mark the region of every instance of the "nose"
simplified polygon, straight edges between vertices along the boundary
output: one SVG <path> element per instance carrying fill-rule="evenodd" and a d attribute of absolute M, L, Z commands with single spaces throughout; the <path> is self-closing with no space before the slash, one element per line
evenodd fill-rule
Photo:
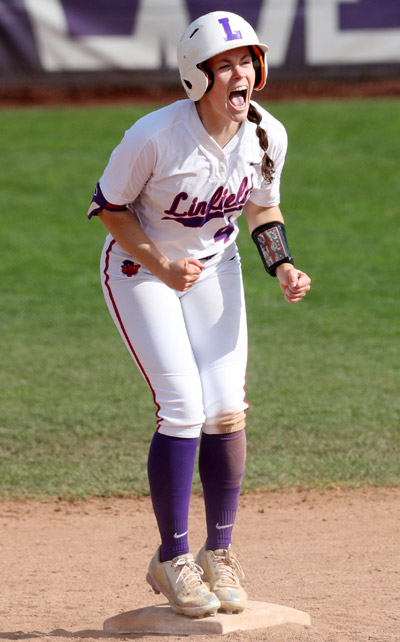
<path fill-rule="evenodd" d="M 233 75 L 236 77 L 244 77 L 245 75 L 245 71 L 241 65 L 239 64 L 237 64 L 233 66 Z"/>

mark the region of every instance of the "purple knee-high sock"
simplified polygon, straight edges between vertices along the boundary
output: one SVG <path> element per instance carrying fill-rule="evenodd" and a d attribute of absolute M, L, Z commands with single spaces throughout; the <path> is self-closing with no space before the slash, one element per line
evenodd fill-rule
<path fill-rule="evenodd" d="M 189 552 L 188 539 L 188 517 L 193 475 L 198 438 L 180 438 L 157 433 L 153 436 L 148 459 L 148 475 L 152 502 L 161 538 L 161 561 L 171 560 L 175 557 Z"/>
<path fill-rule="evenodd" d="M 199 455 L 199 471 L 202 484 L 205 504 L 207 527 L 207 533 L 206 550 L 227 549 L 231 541 L 233 528 L 238 507 L 242 480 L 245 468 L 246 454 L 246 438 L 245 429 L 234 433 L 220 434 L 202 434 Z"/>

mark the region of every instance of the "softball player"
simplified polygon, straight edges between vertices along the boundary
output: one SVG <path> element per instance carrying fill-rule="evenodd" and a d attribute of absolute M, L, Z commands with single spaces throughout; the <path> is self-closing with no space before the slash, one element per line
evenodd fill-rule
<path fill-rule="evenodd" d="M 164 593 L 174 611 L 195 617 L 214 614 L 219 610 L 238 613 L 245 608 L 247 596 L 241 584 L 244 573 L 231 545 L 246 457 L 245 415 L 247 407 L 244 388 L 247 358 L 247 329 L 240 261 L 236 244 L 238 216 L 244 211 L 250 231 L 267 271 L 278 280 L 287 302 L 299 302 L 310 288 L 310 277 L 294 267 L 279 206 L 280 178 L 287 146 L 286 130 L 272 115 L 250 100 L 253 90 L 263 89 L 267 78 L 266 45 L 260 43 L 252 27 L 240 17 L 228 12 L 212 12 L 195 20 L 186 30 L 178 46 L 179 73 L 188 97 L 140 118 L 127 132 L 113 152 L 96 188 L 87 216 L 98 215 L 108 232 L 101 259 L 101 281 L 109 311 L 129 351 L 150 388 L 156 405 L 157 427 L 149 450 L 148 473 L 151 497 L 162 543 L 149 564 L 147 580 L 156 593 Z M 199 440 L 199 471 L 204 493 L 207 539 L 196 559 L 189 553 L 188 518 L 194 463 Z"/>

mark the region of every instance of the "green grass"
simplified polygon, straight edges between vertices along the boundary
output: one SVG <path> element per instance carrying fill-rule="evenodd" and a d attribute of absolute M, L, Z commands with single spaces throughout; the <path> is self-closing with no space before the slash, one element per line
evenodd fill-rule
<path fill-rule="evenodd" d="M 275 280 L 265 274 L 244 224 L 239 242 L 243 259 L 249 322 L 250 356 L 247 379 L 249 455 L 244 489 L 347 486 L 400 484 L 399 373 L 399 293 L 398 209 L 400 185 L 397 133 L 400 123 L 399 99 L 376 99 L 359 101 L 276 103 L 268 107 L 287 127 L 290 144 L 282 182 L 282 208 L 286 218 L 290 245 L 298 266 L 311 274 L 314 288 L 305 301 L 295 307 L 285 303 Z M 95 184 L 123 131 L 146 109 L 119 107 L 2 110 L 0 114 L 2 145 L 0 184 L 2 196 L 0 262 L 1 293 L 0 316 L 0 496 L 71 496 L 139 494 L 147 492 L 146 463 L 148 445 L 155 427 L 155 411 L 151 394 L 131 360 L 107 312 L 99 284 L 98 263 L 105 232 L 97 220 L 87 222 L 85 214 Z"/>

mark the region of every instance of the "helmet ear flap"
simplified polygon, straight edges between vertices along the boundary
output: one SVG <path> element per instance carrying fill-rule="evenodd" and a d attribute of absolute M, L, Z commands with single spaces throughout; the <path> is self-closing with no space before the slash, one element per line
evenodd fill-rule
<path fill-rule="evenodd" d="M 212 87 L 214 82 L 214 75 L 210 68 L 208 67 L 207 62 L 208 61 L 205 61 L 198 64 L 197 67 L 203 72 L 206 77 L 208 85 L 205 93 L 206 93 L 211 90 Z"/>
<path fill-rule="evenodd" d="M 265 55 L 261 48 L 256 45 L 253 45 L 249 47 L 251 54 L 255 71 L 255 84 L 254 89 L 258 90 L 262 89 L 265 85 L 267 76 L 267 69 L 266 64 Z"/>
<path fill-rule="evenodd" d="M 208 86 L 208 77 L 203 70 L 200 69 L 199 65 L 195 65 L 192 69 L 187 71 L 184 75 L 182 73 L 181 77 L 182 83 L 186 92 L 188 96 L 191 100 L 196 101 L 200 99 L 207 90 Z"/>

